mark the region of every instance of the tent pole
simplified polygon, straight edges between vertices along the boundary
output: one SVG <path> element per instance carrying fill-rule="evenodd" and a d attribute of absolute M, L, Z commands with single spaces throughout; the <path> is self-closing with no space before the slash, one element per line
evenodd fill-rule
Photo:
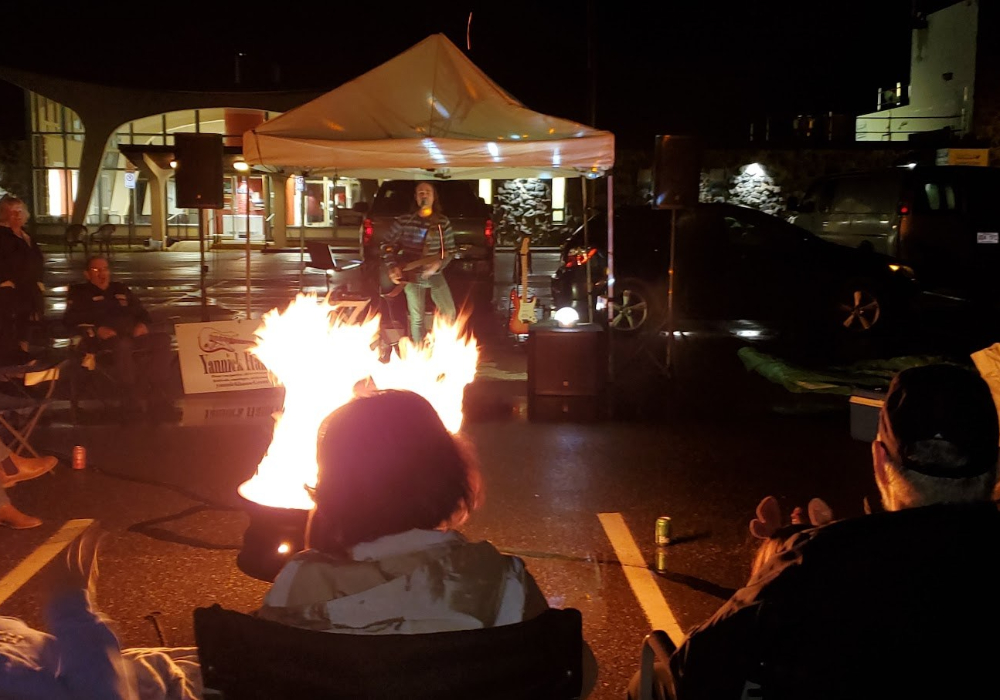
<path fill-rule="evenodd" d="M 249 175 L 244 175 L 245 189 L 246 227 L 246 244 L 245 248 L 246 258 L 245 274 L 246 284 L 246 317 L 248 321 L 252 316 L 251 309 L 251 248 L 250 239 L 251 233 L 250 210 L 250 192 Z"/>
<path fill-rule="evenodd" d="M 300 257 L 299 280 L 299 292 L 303 292 L 304 280 L 304 254 L 305 232 L 306 210 L 306 190 L 305 171 L 301 175 L 300 206 Z M 298 183 L 296 183 L 296 189 L 298 189 Z"/>
<path fill-rule="evenodd" d="M 588 184 L 587 177 L 581 178 L 582 192 L 583 216 L 583 238 L 585 251 L 589 251 L 589 227 L 588 223 L 589 219 Z M 586 263 L 587 314 L 587 323 L 593 323 L 593 294 L 592 285 L 591 262 L 589 256 Z"/>
<path fill-rule="evenodd" d="M 613 316 L 613 312 L 610 301 L 613 297 L 614 275 L 614 239 L 613 216 L 613 175 L 608 174 L 607 179 L 607 263 L 608 268 L 607 277 L 607 290 L 608 306 L 607 311 L 609 324 L 608 329 L 608 335 L 606 339 L 608 350 L 607 360 L 608 364 L 608 385 L 614 388 L 614 351 L 615 345 L 611 340 L 610 336 L 612 332 L 610 322 Z M 614 408 L 614 401 L 610 401 L 609 414 L 613 414 Z"/>
<path fill-rule="evenodd" d="M 198 208 L 199 234 L 200 268 L 200 286 L 201 318 L 202 322 L 209 322 L 209 317 L 207 303 L 206 278 L 207 267 L 205 260 L 205 248 L 207 235 L 206 228 L 207 209 Z"/>

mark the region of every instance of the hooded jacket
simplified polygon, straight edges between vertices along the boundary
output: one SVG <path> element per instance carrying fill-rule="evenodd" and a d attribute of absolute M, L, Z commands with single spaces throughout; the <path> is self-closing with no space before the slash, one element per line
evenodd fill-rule
<path fill-rule="evenodd" d="M 456 531 L 411 530 L 353 546 L 348 558 L 336 558 L 315 550 L 302 551 L 290 560 L 277 576 L 258 613 L 260 617 L 296 627 L 325 631 L 364 634 L 411 634 L 483 628 L 516 623 L 540 614 L 548 607 L 544 597 L 520 558 L 499 553 L 489 542 L 470 543 Z"/>

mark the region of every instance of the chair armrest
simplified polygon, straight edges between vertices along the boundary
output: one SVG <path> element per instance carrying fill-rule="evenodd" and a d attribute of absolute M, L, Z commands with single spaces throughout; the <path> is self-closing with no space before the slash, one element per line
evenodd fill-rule
<path fill-rule="evenodd" d="M 676 650 L 676 646 L 667 634 L 661 630 L 654 630 L 644 638 L 642 647 L 639 686 L 639 700 L 653 700 L 653 683 L 655 676 L 653 668 L 654 661 L 658 661 L 663 664 L 668 666 L 672 653 Z"/>

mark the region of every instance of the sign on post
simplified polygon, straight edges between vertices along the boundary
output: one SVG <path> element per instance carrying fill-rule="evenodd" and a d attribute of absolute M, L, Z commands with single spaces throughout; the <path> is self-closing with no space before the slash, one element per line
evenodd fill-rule
<path fill-rule="evenodd" d="M 126 189 L 136 189 L 136 171 L 126 171 L 124 174 L 124 185 Z"/>
<path fill-rule="evenodd" d="M 258 320 L 236 320 L 178 324 L 176 330 L 181 375 L 185 394 L 192 394 L 249 390 L 274 387 L 275 383 L 267 369 L 250 350 L 257 343 L 254 333 L 262 322 Z"/>

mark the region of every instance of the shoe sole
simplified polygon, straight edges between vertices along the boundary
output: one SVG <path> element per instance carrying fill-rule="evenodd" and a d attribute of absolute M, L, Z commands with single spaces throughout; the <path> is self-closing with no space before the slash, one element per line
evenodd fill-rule
<path fill-rule="evenodd" d="M 30 474 L 24 475 L 20 472 L 16 474 L 8 476 L 2 481 L 0 481 L 0 487 L 4 488 L 8 488 L 18 483 L 36 478 L 45 475 L 53 470 L 57 463 L 57 461 L 47 468 Z"/>
<path fill-rule="evenodd" d="M 38 527 L 42 525 L 42 521 L 38 520 L 37 522 L 32 522 L 31 524 L 21 525 L 17 525 L 13 523 L 5 521 L 0 521 L 0 526 L 16 530 L 23 530 L 32 529 Z"/>

